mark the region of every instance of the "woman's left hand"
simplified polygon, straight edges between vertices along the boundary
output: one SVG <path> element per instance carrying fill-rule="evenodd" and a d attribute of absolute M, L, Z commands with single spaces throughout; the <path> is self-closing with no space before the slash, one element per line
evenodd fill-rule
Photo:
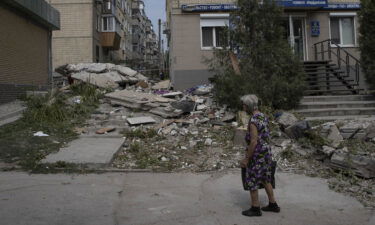
<path fill-rule="evenodd" d="M 249 158 L 244 158 L 244 159 L 240 161 L 240 164 L 241 168 L 247 168 L 249 163 Z"/>

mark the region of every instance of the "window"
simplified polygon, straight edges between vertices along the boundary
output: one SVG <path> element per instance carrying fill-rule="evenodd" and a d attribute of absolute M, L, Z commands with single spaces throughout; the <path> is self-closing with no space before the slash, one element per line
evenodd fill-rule
<path fill-rule="evenodd" d="M 201 28 L 201 45 L 202 49 L 206 49 L 209 50 L 213 48 L 222 47 L 223 47 L 227 44 L 224 43 L 225 37 L 224 29 L 229 23 L 229 14 L 201 14 L 201 20 L 200 24 Z"/>
<path fill-rule="evenodd" d="M 102 31 L 105 32 L 114 32 L 115 30 L 115 18 L 113 17 L 103 17 L 103 21 L 102 26 L 103 27 Z"/>
<path fill-rule="evenodd" d="M 331 38 L 333 43 L 343 45 L 351 46 L 356 44 L 355 39 L 355 33 L 354 18 L 353 16 L 349 17 L 341 17 L 335 16 L 330 18 L 330 22 Z"/>
<path fill-rule="evenodd" d="M 204 48 L 223 47 L 224 47 L 224 27 L 202 27 L 202 47 Z"/>

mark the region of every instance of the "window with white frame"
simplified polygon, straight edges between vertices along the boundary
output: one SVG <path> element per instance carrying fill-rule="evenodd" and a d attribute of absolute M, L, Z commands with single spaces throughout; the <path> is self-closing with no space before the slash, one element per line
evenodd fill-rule
<path fill-rule="evenodd" d="M 102 31 L 105 32 L 114 32 L 115 30 L 115 17 L 103 17 L 102 22 Z"/>
<path fill-rule="evenodd" d="M 330 32 L 331 38 L 333 43 L 345 46 L 353 46 L 356 44 L 355 31 L 355 14 L 350 13 L 344 14 L 337 14 L 331 13 L 330 22 Z"/>
<path fill-rule="evenodd" d="M 224 29 L 227 25 L 228 26 L 229 21 L 228 17 L 230 16 L 227 14 L 202 14 L 201 17 L 201 45 L 202 49 L 210 49 L 214 48 L 223 47 L 225 46 L 224 39 L 224 34 L 225 36 Z"/>

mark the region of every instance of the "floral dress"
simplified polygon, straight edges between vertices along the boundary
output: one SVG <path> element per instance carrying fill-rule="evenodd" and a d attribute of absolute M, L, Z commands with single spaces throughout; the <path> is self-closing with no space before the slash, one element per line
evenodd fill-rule
<path fill-rule="evenodd" d="M 245 182 L 244 186 L 246 185 L 248 190 L 257 190 L 262 186 L 262 182 L 270 183 L 272 174 L 272 159 L 271 148 L 269 144 L 270 135 L 269 126 L 268 127 L 269 122 L 263 113 L 259 113 L 252 116 L 249 122 L 248 127 L 247 134 L 245 138 L 248 144 L 250 144 L 251 137 L 250 130 L 250 124 L 254 124 L 257 128 L 258 134 L 257 144 L 254 152 L 252 157 L 249 161 L 248 167 L 246 168 L 246 172 L 244 182 Z"/>

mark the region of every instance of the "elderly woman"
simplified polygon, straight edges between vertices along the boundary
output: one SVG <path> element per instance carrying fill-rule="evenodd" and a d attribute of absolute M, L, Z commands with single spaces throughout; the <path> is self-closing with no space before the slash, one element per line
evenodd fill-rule
<path fill-rule="evenodd" d="M 262 207 L 262 211 L 280 212 L 280 208 L 276 203 L 271 183 L 272 169 L 272 160 L 271 149 L 269 143 L 270 135 L 267 117 L 262 113 L 259 110 L 258 106 L 260 105 L 257 96 L 253 95 L 246 95 L 241 98 L 244 110 L 252 116 L 248 124 L 248 129 L 246 139 L 248 145 L 245 158 L 241 162 L 241 166 L 246 171 L 243 180 L 245 189 L 250 190 L 251 204 L 251 208 L 242 212 L 243 215 L 248 216 L 261 216 L 262 214 L 260 207 L 260 204 L 258 196 L 258 189 L 263 186 L 265 188 L 269 201 L 269 205 L 265 207 Z"/>

